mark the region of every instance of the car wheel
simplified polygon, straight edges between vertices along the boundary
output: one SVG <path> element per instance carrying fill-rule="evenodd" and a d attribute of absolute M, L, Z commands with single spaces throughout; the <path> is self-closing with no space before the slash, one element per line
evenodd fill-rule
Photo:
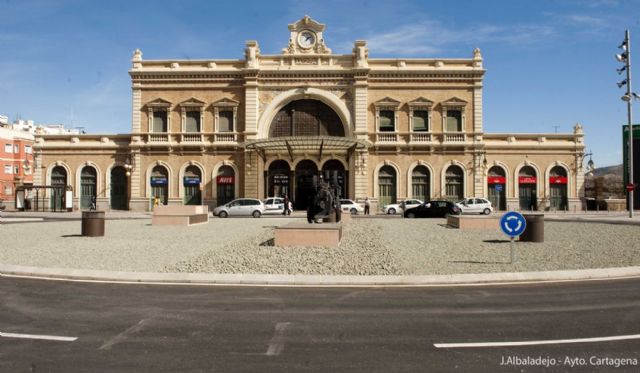
<path fill-rule="evenodd" d="M 355 208 L 352 208 L 350 211 L 351 215 L 357 215 L 358 212 L 357 211 Z"/>
<path fill-rule="evenodd" d="M 488 215 L 492 212 L 491 211 L 489 208 L 485 208 L 483 212 L 483 214 Z"/>
<path fill-rule="evenodd" d="M 392 208 L 388 210 L 388 214 L 392 214 L 392 215 L 396 214 L 396 210 L 393 208 Z"/>
<path fill-rule="evenodd" d="M 407 218 L 411 218 L 411 219 L 415 218 L 415 213 L 411 212 L 407 214 Z"/>
<path fill-rule="evenodd" d="M 228 216 L 227 212 L 223 211 L 221 211 L 218 216 L 221 218 L 226 218 Z"/>
<path fill-rule="evenodd" d="M 252 215 L 255 218 L 260 218 L 261 216 L 261 215 L 260 211 L 257 211 L 257 210 L 253 212 Z"/>

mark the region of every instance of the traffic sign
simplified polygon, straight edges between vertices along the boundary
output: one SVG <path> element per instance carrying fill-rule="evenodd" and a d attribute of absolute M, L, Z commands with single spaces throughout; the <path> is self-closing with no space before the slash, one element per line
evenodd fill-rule
<path fill-rule="evenodd" d="M 634 191 L 635 187 L 635 185 L 631 183 L 627 184 L 626 188 L 628 192 Z"/>
<path fill-rule="evenodd" d="M 496 184 L 495 186 L 495 190 L 496 192 L 500 192 L 503 191 L 503 185 L 501 184 Z"/>
<path fill-rule="evenodd" d="M 503 232 L 507 235 L 511 237 L 515 237 L 521 235 L 524 231 L 526 227 L 526 222 L 522 214 L 515 212 L 506 212 L 502 217 L 500 221 L 500 227 Z"/>

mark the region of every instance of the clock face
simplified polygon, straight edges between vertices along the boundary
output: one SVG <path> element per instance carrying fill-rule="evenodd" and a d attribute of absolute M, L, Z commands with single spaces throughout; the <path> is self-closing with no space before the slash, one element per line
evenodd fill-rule
<path fill-rule="evenodd" d="M 299 34 L 298 41 L 300 46 L 304 48 L 309 48 L 314 45 L 316 41 L 316 37 L 314 33 L 310 31 L 306 30 L 308 31 L 303 31 Z"/>

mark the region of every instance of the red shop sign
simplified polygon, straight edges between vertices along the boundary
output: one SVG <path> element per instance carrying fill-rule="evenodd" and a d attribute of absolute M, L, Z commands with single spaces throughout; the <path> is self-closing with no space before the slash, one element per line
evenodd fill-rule
<path fill-rule="evenodd" d="M 216 180 L 217 184 L 234 184 L 234 177 L 232 176 L 217 176 Z"/>
<path fill-rule="evenodd" d="M 522 184 L 534 184 L 537 182 L 537 178 L 534 176 L 535 177 L 527 176 L 520 176 L 519 179 L 519 183 Z"/>
<path fill-rule="evenodd" d="M 550 184 L 567 184 L 568 182 L 568 181 L 567 177 L 559 176 L 551 176 L 549 179 Z"/>
<path fill-rule="evenodd" d="M 488 184 L 506 184 L 506 177 L 498 176 L 489 176 L 488 179 Z"/>

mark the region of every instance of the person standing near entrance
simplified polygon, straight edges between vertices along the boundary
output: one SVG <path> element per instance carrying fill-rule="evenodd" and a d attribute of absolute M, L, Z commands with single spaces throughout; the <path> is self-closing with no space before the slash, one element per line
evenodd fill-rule
<path fill-rule="evenodd" d="M 370 213 L 370 201 L 368 197 L 366 197 L 364 203 L 364 213 L 365 215 L 369 215 Z"/>
<path fill-rule="evenodd" d="M 289 206 L 289 202 L 290 202 L 288 197 L 285 193 L 284 199 L 282 216 L 283 215 L 287 215 L 288 210 Z"/>

